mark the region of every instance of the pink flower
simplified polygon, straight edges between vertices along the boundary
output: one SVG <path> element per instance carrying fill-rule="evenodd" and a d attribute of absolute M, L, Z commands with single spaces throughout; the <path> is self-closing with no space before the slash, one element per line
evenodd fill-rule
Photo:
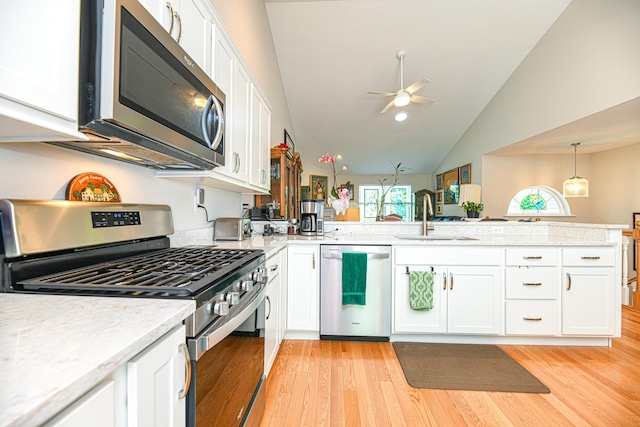
<path fill-rule="evenodd" d="M 333 183 L 333 187 L 330 193 L 335 197 L 339 196 L 337 189 L 337 176 L 348 169 L 348 165 L 343 165 L 341 171 L 336 173 L 335 164 L 338 156 L 331 156 L 328 152 L 319 158 L 319 162 L 330 165 L 331 170 L 334 178 Z"/>

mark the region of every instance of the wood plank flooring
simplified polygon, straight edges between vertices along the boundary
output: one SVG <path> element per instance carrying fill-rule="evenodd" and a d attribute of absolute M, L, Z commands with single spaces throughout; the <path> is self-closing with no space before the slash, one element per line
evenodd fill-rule
<path fill-rule="evenodd" d="M 416 389 L 408 385 L 391 344 L 335 341 L 284 341 L 266 383 L 266 407 L 261 427 L 304 426 L 529 426 L 640 426 L 640 313 L 623 307 L 622 338 L 614 340 L 612 347 L 528 346 L 500 346 L 551 389 L 551 394 L 510 393 Z"/>

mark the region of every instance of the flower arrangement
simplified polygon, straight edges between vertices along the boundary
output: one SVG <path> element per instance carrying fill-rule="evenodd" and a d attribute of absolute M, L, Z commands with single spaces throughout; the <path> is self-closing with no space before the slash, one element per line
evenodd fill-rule
<path fill-rule="evenodd" d="M 331 190 L 331 195 L 336 198 L 338 198 L 340 194 L 339 194 L 337 186 L 337 176 L 344 172 L 348 169 L 348 165 L 343 165 L 341 170 L 336 173 L 336 166 L 335 164 L 338 157 L 336 156 L 332 156 L 328 152 L 319 159 L 319 162 L 329 165 L 331 169 L 333 176 L 333 186 Z M 347 182 L 347 187 L 349 184 Z"/>

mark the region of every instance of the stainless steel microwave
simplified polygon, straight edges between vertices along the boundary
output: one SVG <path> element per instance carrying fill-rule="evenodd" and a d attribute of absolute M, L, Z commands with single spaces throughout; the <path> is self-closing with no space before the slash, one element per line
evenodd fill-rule
<path fill-rule="evenodd" d="M 81 0 L 81 11 L 79 113 L 79 129 L 88 137 L 88 141 L 52 142 L 53 144 L 152 168 L 166 170 L 207 170 L 224 164 L 225 95 L 171 36 L 137 0 Z"/>

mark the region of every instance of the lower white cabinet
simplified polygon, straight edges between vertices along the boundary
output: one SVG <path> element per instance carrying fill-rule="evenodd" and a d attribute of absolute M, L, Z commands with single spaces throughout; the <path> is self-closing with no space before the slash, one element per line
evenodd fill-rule
<path fill-rule="evenodd" d="M 288 291 L 287 306 L 287 329 L 291 331 L 308 331 L 319 332 L 319 245 L 288 245 L 288 272 L 287 287 Z"/>
<path fill-rule="evenodd" d="M 181 325 L 173 330 L 127 363 L 127 413 L 128 427 L 158 426 L 170 426 L 175 427 L 186 426 L 186 395 L 188 388 L 191 374 L 190 361 L 185 343 L 185 327 Z"/>
<path fill-rule="evenodd" d="M 279 252 L 268 258 L 266 262 L 268 275 L 268 287 L 265 302 L 265 330 L 264 334 L 265 348 L 265 365 L 264 370 L 266 375 L 268 375 L 278 352 L 280 343 L 282 338 L 280 334 L 280 297 L 282 277 L 281 253 Z"/>
<path fill-rule="evenodd" d="M 395 288 L 394 333 L 441 333 L 464 334 L 498 334 L 502 332 L 502 288 L 501 271 L 500 267 L 474 266 L 434 266 L 435 277 L 434 288 L 434 302 L 432 310 L 412 310 L 409 304 L 409 276 L 406 271 L 424 271 L 432 268 L 419 265 L 397 266 L 395 270 Z"/>
<path fill-rule="evenodd" d="M 613 247 L 567 248 L 562 250 L 562 333 L 566 335 L 600 335 L 609 336 L 619 333 L 616 329 L 616 317 L 614 308 L 621 303 L 616 299 L 620 295 L 615 276 L 615 253 Z"/>
<path fill-rule="evenodd" d="M 93 389 L 49 422 L 45 424 L 45 427 L 80 427 L 84 426 L 103 427 L 113 427 L 117 426 L 116 419 L 115 386 L 113 380 L 108 380 Z"/>

